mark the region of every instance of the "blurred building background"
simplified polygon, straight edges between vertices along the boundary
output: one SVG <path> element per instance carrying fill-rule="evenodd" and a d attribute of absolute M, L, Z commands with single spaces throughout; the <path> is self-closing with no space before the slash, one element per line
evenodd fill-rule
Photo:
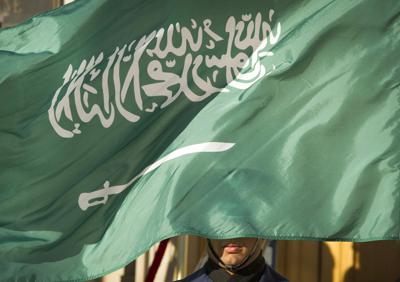
<path fill-rule="evenodd" d="M 287 241 L 278 241 L 265 251 L 264 255 L 275 268 L 293 282 L 400 282 L 400 241 L 382 241 L 365 243 L 337 242 Z M 173 238 L 169 241 L 163 258 L 155 278 L 155 282 L 172 281 L 184 277 L 201 266 L 206 259 L 205 240 L 194 236 L 182 236 Z M 74 0 L 0 0 L 0 27 L 8 27 L 13 26 L 37 14 L 69 3 Z M 149 268 L 153 261 L 158 245 L 156 244 L 146 253 L 124 268 L 94 281 L 101 282 L 144 282 Z"/>
<path fill-rule="evenodd" d="M 340 242 L 294 241 L 277 241 L 274 248 L 264 252 L 264 256 L 270 264 L 292 282 L 400 282 L 400 241 L 380 241 L 364 243 Z M 168 243 L 166 251 L 154 281 L 159 282 L 169 282 L 182 278 L 196 270 L 206 261 L 206 246 L 205 239 L 192 236 L 183 236 L 174 238 Z M 153 260 L 158 245 L 156 245 L 126 268 L 97 280 L 99 282 L 145 282 L 146 275 Z"/>

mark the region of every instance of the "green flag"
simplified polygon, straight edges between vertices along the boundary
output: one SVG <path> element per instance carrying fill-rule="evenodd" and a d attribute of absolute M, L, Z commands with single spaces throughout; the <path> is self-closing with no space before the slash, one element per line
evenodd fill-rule
<path fill-rule="evenodd" d="M 313 1 L 149 0 L 82 0 L 0 32 L 0 281 L 68 281 L 94 278 L 126 265 L 156 242 L 175 235 L 190 234 L 219 238 L 255 236 L 273 239 L 297 239 L 362 241 L 400 239 L 400 192 L 399 188 L 400 110 L 400 4 L 399 0 Z"/>

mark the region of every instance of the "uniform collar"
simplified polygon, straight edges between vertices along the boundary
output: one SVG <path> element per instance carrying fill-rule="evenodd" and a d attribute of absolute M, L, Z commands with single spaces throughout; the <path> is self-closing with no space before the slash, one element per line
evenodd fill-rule
<path fill-rule="evenodd" d="M 230 274 L 223 269 L 217 264 L 210 259 L 207 262 L 205 266 L 205 270 L 207 274 L 212 280 L 214 282 L 250 282 L 259 281 L 265 271 L 267 266 L 263 257 L 260 252 L 260 254 L 252 263 L 245 267 L 239 270 L 233 275 Z"/>

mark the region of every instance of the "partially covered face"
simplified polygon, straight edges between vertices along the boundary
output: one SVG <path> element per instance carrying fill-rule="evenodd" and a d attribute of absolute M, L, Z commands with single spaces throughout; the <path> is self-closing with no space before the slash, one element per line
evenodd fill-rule
<path fill-rule="evenodd" d="M 233 238 L 235 239 L 211 240 L 211 245 L 216 254 L 223 263 L 227 265 L 238 265 L 253 251 L 254 247 L 257 242 L 257 238 Z M 250 259 L 249 263 L 252 261 Z"/>

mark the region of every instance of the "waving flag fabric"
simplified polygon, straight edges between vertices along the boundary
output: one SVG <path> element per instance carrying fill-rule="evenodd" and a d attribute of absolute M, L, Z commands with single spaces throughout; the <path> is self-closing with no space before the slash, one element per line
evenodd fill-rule
<path fill-rule="evenodd" d="M 82 280 L 101 276 L 130 262 L 156 242 L 179 234 L 193 234 L 215 238 L 255 236 L 273 239 L 296 239 L 363 241 L 400 239 L 400 155 L 400 4 L 398 0 L 313 1 L 140 0 L 80 0 L 73 4 L 36 17 L 16 27 L 0 30 L 0 281 L 61 281 Z"/>

